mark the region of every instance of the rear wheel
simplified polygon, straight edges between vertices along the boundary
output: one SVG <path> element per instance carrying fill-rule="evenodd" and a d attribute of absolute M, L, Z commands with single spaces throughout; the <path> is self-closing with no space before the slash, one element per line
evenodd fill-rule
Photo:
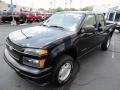
<path fill-rule="evenodd" d="M 103 50 L 107 50 L 109 48 L 111 40 L 111 37 L 109 35 L 106 40 L 104 40 L 106 41 L 101 44 L 101 49 Z"/>
<path fill-rule="evenodd" d="M 74 64 L 73 58 L 72 57 L 67 55 L 64 55 L 59 58 L 57 58 L 58 60 L 56 61 L 58 61 L 55 65 L 53 72 L 52 79 L 52 83 L 57 86 L 60 86 L 66 83 L 70 80 L 73 70 Z"/>

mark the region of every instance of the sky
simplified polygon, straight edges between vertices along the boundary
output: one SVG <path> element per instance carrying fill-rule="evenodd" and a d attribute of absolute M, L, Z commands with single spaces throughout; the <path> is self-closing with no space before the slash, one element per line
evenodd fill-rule
<path fill-rule="evenodd" d="M 17 0 L 13 0 L 13 3 L 16 4 L 20 5 L 25 6 L 36 8 L 42 8 L 46 9 L 50 8 L 54 8 L 54 3 L 53 2 L 55 1 L 55 7 L 58 8 L 56 7 L 66 8 L 64 7 L 70 8 L 70 0 Z M 120 5 L 120 0 L 72 0 L 71 8 L 72 6 L 72 8 L 76 8 L 77 9 L 82 8 L 86 6 L 90 6 L 105 5 L 115 5 L 119 3 Z M 5 1 L 8 3 L 10 3 L 10 0 L 2 0 Z"/>

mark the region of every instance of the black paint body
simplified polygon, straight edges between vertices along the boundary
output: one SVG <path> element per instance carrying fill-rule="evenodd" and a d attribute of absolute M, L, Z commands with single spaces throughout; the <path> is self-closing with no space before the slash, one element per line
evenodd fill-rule
<path fill-rule="evenodd" d="M 75 31 L 65 30 L 61 30 L 60 28 L 41 26 L 37 26 L 20 30 L 10 33 L 10 34 L 6 41 L 6 48 L 4 57 L 6 62 L 13 68 L 15 69 L 15 71 L 27 77 L 36 79 L 41 78 L 43 79 L 43 77 L 50 76 L 52 71 L 52 69 L 56 61 L 55 62 L 57 56 L 59 56 L 63 54 L 67 54 L 74 58 L 74 60 L 85 54 L 91 50 L 105 41 L 106 37 L 111 36 L 111 38 L 114 31 L 115 24 L 111 24 L 109 25 L 105 24 L 104 27 L 105 28 L 101 30 L 100 31 L 98 27 L 97 14 L 91 13 L 82 13 L 84 14 L 82 20 L 82 21 L 78 26 Z M 27 66 L 22 63 L 23 56 L 27 56 L 33 58 L 41 59 L 44 58 L 46 59 L 45 68 L 43 69 L 36 68 Z M 96 19 L 96 27 L 94 32 L 92 33 L 82 33 L 81 31 L 83 27 L 82 26 L 87 15 L 89 15 L 91 14 L 95 15 Z M 43 49 L 48 50 L 48 55 L 39 57 L 35 57 L 28 55 L 24 54 L 24 49 L 26 48 L 30 48 Z M 8 47 L 12 47 L 14 50 L 11 52 Z M 19 60 L 18 61 L 14 58 L 16 55 Z"/>

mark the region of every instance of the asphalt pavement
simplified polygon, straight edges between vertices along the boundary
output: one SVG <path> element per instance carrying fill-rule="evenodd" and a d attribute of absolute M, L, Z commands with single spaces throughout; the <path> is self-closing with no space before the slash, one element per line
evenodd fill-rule
<path fill-rule="evenodd" d="M 22 25 L 12 26 L 8 25 L 10 24 L 0 25 L 0 90 L 120 90 L 120 33 L 119 33 L 116 31 L 113 36 L 111 42 L 111 44 L 108 50 L 109 51 L 101 51 L 99 47 L 94 50 L 88 54 L 81 58 L 79 63 L 77 63 L 74 72 L 74 74 L 71 81 L 67 84 L 62 87 L 58 88 L 54 87 L 49 84 L 45 86 L 43 85 L 42 87 L 40 84 L 24 79 L 20 78 L 15 72 L 15 71 L 10 68 L 5 62 L 3 58 L 4 51 L 5 45 L 5 39 L 8 35 L 10 32 L 21 29 L 38 25 L 38 23 L 34 24 L 28 24 Z"/>

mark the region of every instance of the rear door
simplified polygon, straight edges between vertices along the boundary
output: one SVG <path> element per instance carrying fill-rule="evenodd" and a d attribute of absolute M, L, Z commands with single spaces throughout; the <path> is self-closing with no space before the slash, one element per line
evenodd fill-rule
<path fill-rule="evenodd" d="M 97 22 L 97 27 L 96 31 L 95 35 L 96 33 L 95 37 L 97 44 L 101 43 L 105 38 L 105 37 L 107 33 L 105 31 L 105 22 L 104 15 L 100 14 L 98 14 L 97 16 L 96 14 Z"/>

